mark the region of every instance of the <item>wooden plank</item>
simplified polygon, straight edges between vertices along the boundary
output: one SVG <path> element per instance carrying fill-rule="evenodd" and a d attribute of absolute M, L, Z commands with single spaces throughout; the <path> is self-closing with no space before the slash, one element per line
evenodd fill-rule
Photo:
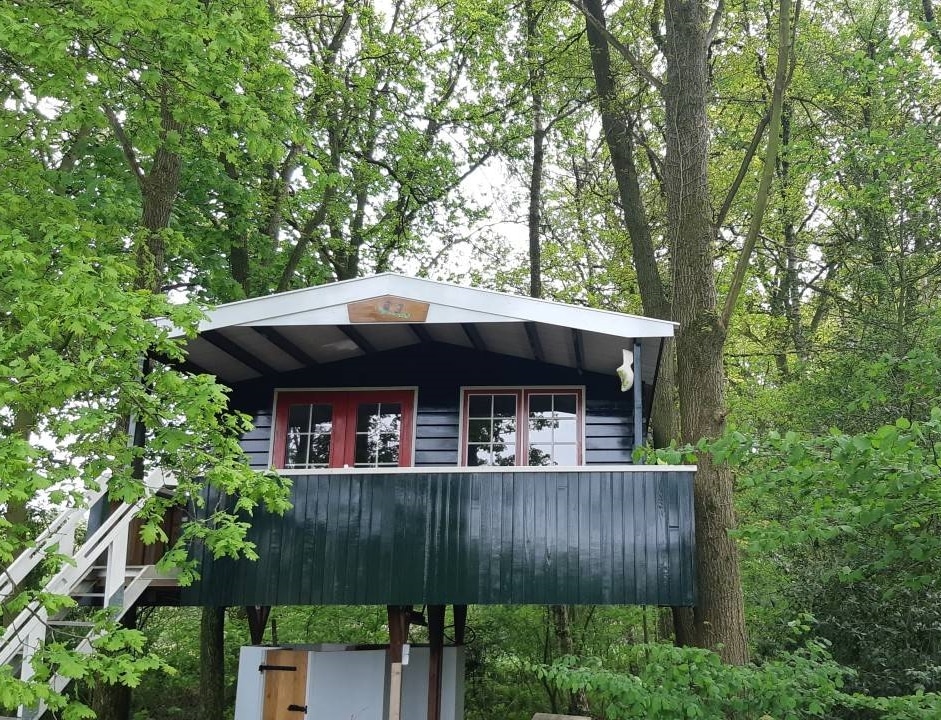
<path fill-rule="evenodd" d="M 348 317 L 351 323 L 422 323 L 426 321 L 430 305 L 429 303 L 391 295 L 385 295 L 366 300 L 347 304 Z"/>
<path fill-rule="evenodd" d="M 229 355 L 242 364 L 264 376 L 276 374 L 276 370 L 248 351 L 218 330 L 207 330 L 201 334 L 202 339 Z"/>
<path fill-rule="evenodd" d="M 251 643 L 254 645 L 261 645 L 263 641 L 264 633 L 268 620 L 271 608 L 270 606 L 248 606 L 245 608 L 249 626 Z"/>
<path fill-rule="evenodd" d="M 304 650 L 282 649 L 271 649 L 266 654 L 265 665 L 275 668 L 295 668 L 292 670 L 264 669 L 265 676 L 262 720 L 282 720 L 293 715 L 289 712 L 289 706 L 306 707 L 306 696 L 308 651 Z"/>
<path fill-rule="evenodd" d="M 644 442 L 643 423 L 643 384 L 642 379 L 643 375 L 642 350 L 642 346 L 640 342 L 635 340 L 633 348 L 634 366 L 633 405 L 633 417 L 634 421 L 633 436 L 633 441 L 634 449 L 642 446 Z"/>
<path fill-rule="evenodd" d="M 441 714 L 441 686 L 443 662 L 443 641 L 445 609 L 445 605 L 429 605 L 427 609 L 428 632 L 429 638 L 429 663 L 428 686 L 427 720 L 440 720 Z"/>
<path fill-rule="evenodd" d="M 401 720 L 402 677 L 402 662 L 393 662 L 390 667 L 389 699 L 388 704 L 389 711 L 387 720 Z"/>
<path fill-rule="evenodd" d="M 411 606 L 391 605 L 387 607 L 387 612 L 390 640 L 388 653 L 389 663 L 389 691 L 387 720 L 401 720 L 403 646 L 408 637 L 408 630 Z"/>
<path fill-rule="evenodd" d="M 453 606 L 454 628 L 454 645 L 459 646 L 464 645 L 467 619 L 467 605 L 460 604 Z"/>
<path fill-rule="evenodd" d="M 545 356 L 540 336 L 539 337 L 538 327 L 535 322 L 526 322 L 524 325 L 527 337 L 535 360 L 541 363 L 545 363 Z"/>
<path fill-rule="evenodd" d="M 377 352 L 375 348 L 365 337 L 360 331 L 352 327 L 340 325 L 336 327 L 353 342 L 364 354 L 373 354 Z"/>
<path fill-rule="evenodd" d="M 251 329 L 272 344 L 288 355 L 303 366 L 315 366 L 319 364 L 314 358 L 279 332 L 274 327 L 264 326 L 256 326 Z"/>

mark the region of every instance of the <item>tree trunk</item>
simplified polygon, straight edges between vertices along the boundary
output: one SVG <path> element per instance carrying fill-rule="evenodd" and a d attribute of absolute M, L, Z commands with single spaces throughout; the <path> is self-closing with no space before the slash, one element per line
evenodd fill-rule
<path fill-rule="evenodd" d="M 667 234 L 674 266 L 674 318 L 681 324 L 677 336 L 677 380 L 682 440 L 689 443 L 718 436 L 723 432 L 726 410 L 724 381 L 723 348 L 726 337 L 718 315 L 713 250 L 715 238 L 708 181 L 709 130 L 707 108 L 709 94 L 707 20 L 700 0 L 666 0 L 664 51 L 668 65 L 663 95 L 665 103 L 665 148 L 664 186 L 667 205 Z M 713 464 L 707 455 L 701 455 L 695 483 L 695 507 L 698 597 L 689 632 L 694 645 L 716 649 L 725 661 L 738 664 L 747 662 L 748 655 L 737 547 L 728 532 L 735 527 L 732 476 L 727 466 Z M 678 626 L 677 635 L 685 634 L 684 627 Z"/>
<path fill-rule="evenodd" d="M 561 655 L 575 655 L 576 651 L 572 629 L 573 621 L 572 617 L 573 607 L 566 605 L 550 605 L 553 626 Z M 569 693 L 568 713 L 588 716 L 590 712 L 587 696 L 584 690 L 580 689 Z"/>
<path fill-rule="evenodd" d="M 528 224 L 530 272 L 530 296 L 536 298 L 542 297 L 540 232 L 541 220 L 541 204 L 546 131 L 544 126 L 542 84 L 543 76 L 536 48 L 539 35 L 538 14 L 532 0 L 525 0 L 524 4 L 526 27 L 526 52 L 528 67 L 528 81 L 532 103 L 532 161 L 530 181 Z"/>
<path fill-rule="evenodd" d="M 164 86 L 161 96 L 161 143 L 155 152 L 150 170 L 140 181 L 142 196 L 142 210 L 141 225 L 146 230 L 145 242 L 137 244 L 138 288 L 158 292 L 166 277 L 166 251 L 164 231 L 168 228 L 172 211 L 180 187 L 182 162 L 179 154 L 167 146 L 168 137 L 181 133 L 183 126 L 174 116 L 169 90 Z"/>
<path fill-rule="evenodd" d="M 224 635 L 225 607 L 202 607 L 200 634 L 200 710 L 199 717 L 203 720 L 224 720 L 225 714 Z"/>
<path fill-rule="evenodd" d="M 657 263 L 648 219 L 641 191 L 637 168 L 634 159 L 634 143 L 629 118 L 623 108 L 618 107 L 618 94 L 611 63 L 609 44 L 606 37 L 590 20 L 586 19 L 586 28 L 605 141 L 611 157 L 626 229 L 631 242 L 632 258 L 645 315 L 663 319 L 671 319 L 672 310 Z M 672 342 L 667 342 L 664 347 L 651 419 L 655 446 L 662 447 L 679 436 L 676 413 L 674 376 L 675 368 Z M 601 0 L 586 0 L 585 9 L 601 26 L 605 26 L 605 17 Z"/>

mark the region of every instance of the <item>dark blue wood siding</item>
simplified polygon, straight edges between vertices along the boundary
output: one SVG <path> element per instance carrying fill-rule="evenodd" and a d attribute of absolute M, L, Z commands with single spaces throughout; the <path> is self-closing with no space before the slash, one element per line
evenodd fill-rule
<path fill-rule="evenodd" d="M 458 464 L 460 388 L 474 386 L 584 386 L 586 395 L 585 464 L 630 464 L 633 444 L 633 401 L 631 393 L 620 393 L 618 378 L 613 374 L 581 373 L 573 369 L 447 345 L 429 344 L 384 352 L 237 385 L 233 390 L 233 406 L 253 417 L 255 429 L 242 440 L 253 467 L 268 468 L 274 388 L 335 388 L 417 386 L 418 390 L 415 449 L 415 466 L 446 466 Z"/>
<path fill-rule="evenodd" d="M 693 539 L 692 469 L 652 469 L 641 471 L 481 471 L 368 473 L 338 471 L 294 477 L 292 508 L 284 517 L 256 514 L 249 535 L 260 557 L 257 562 L 202 559 L 203 580 L 183 592 L 183 604 L 202 605 L 533 603 L 694 605 L 695 598 Z"/>

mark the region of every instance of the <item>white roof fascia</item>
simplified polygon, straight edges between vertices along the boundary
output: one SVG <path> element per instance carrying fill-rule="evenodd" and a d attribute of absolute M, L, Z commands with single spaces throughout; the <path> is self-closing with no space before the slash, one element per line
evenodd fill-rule
<path fill-rule="evenodd" d="M 431 304 L 426 324 L 472 322 L 536 322 L 626 338 L 671 337 L 677 324 L 669 321 L 588 308 L 389 273 L 349 280 L 221 305 L 210 311 L 199 327 L 200 332 L 234 326 L 349 324 L 346 304 L 384 295 L 393 295 Z"/>
<path fill-rule="evenodd" d="M 302 310 L 292 314 L 264 318 L 254 322 L 231 325 L 224 325 L 221 327 L 252 326 L 301 326 L 324 325 L 345 325 L 350 323 L 346 303 L 318 309 Z M 432 304 L 429 309 L 427 320 L 422 324 L 477 322 L 488 323 L 514 321 L 519 323 L 523 320 L 490 313 L 476 312 L 460 308 Z M 373 325 L 388 326 L 394 323 L 356 323 L 360 325 Z M 200 326 L 200 331 L 213 328 Z"/>

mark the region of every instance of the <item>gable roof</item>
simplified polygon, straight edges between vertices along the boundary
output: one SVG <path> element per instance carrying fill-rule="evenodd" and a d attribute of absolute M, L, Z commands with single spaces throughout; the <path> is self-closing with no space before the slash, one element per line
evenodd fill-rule
<path fill-rule="evenodd" d="M 190 363 L 231 383 L 264 375 L 266 370 L 280 372 L 423 342 L 443 342 L 593 371 L 612 372 L 621 362 L 621 348 L 631 348 L 635 340 L 659 355 L 661 340 L 674 335 L 675 322 L 594 309 L 390 273 L 386 273 L 220 305 L 210 311 L 200 325 L 198 337 L 187 342 Z M 368 312 L 371 300 L 377 307 L 386 300 L 419 311 L 379 314 Z M 644 380 L 653 381 L 654 362 L 644 362 Z M 356 312 L 354 304 L 368 307 L 366 313 Z"/>

